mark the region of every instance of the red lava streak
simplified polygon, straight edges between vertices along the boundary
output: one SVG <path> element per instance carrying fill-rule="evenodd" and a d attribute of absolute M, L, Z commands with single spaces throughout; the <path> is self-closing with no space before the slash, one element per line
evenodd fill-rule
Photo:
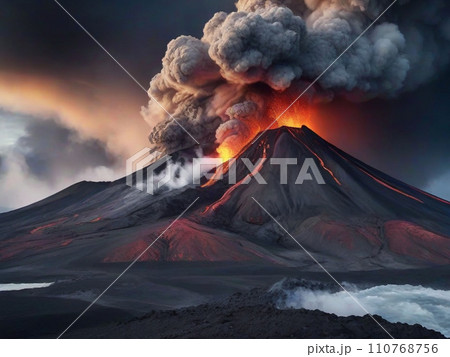
<path fill-rule="evenodd" d="M 44 225 L 40 226 L 35 228 L 30 231 L 30 234 L 35 234 L 39 232 L 48 228 L 49 228 L 53 227 L 61 223 L 67 219 L 68 218 L 62 218 L 57 221 Z"/>
<path fill-rule="evenodd" d="M 394 191 L 404 196 L 412 199 L 417 201 L 421 203 L 423 203 L 423 201 L 419 200 L 419 199 L 400 190 L 377 178 L 361 168 L 358 169 L 370 177 L 378 183 L 389 189 Z"/>
<path fill-rule="evenodd" d="M 229 159 L 231 160 L 225 162 L 224 164 L 217 168 L 214 174 L 213 175 L 205 184 L 201 185 L 202 188 L 212 186 L 216 181 L 220 179 L 221 175 L 225 174 L 229 171 L 230 165 L 234 165 L 236 161 L 235 159 Z"/>
<path fill-rule="evenodd" d="M 206 208 L 202 213 L 202 214 L 206 214 L 207 212 L 212 210 L 212 211 L 216 210 L 219 206 L 226 202 L 231 196 L 232 192 L 240 186 L 245 180 L 249 179 L 253 176 L 260 171 L 267 157 L 266 150 L 267 152 L 267 144 L 264 144 L 263 152 L 262 157 L 259 161 L 258 165 L 256 166 L 252 172 L 248 174 L 242 179 L 227 190 L 219 200 L 212 204 L 206 207 Z"/>
<path fill-rule="evenodd" d="M 336 177 L 332 171 L 332 170 L 326 167 L 324 162 L 319 155 L 314 152 L 311 148 L 302 141 L 301 141 L 304 146 L 318 159 L 323 169 L 326 170 L 338 185 L 341 185 L 341 183 Z"/>
<path fill-rule="evenodd" d="M 416 191 L 420 192 L 420 193 L 425 195 L 428 196 L 428 197 L 441 202 L 445 204 L 450 205 L 450 202 L 433 195 L 421 190 L 411 186 L 410 187 Z"/>

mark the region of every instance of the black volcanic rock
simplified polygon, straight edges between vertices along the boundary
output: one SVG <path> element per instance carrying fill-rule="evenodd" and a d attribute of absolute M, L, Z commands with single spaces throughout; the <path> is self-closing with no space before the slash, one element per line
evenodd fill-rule
<path fill-rule="evenodd" d="M 96 328 L 84 329 L 68 333 L 64 338 L 328 338 L 342 339 L 347 338 L 367 339 L 380 338 L 385 339 L 390 337 L 369 315 L 359 317 L 354 316 L 346 317 L 341 317 L 316 310 L 297 309 L 299 310 L 277 310 L 273 304 L 273 297 L 262 289 L 254 289 L 246 293 L 238 293 L 219 303 L 206 304 L 194 307 L 168 311 L 154 311 L 140 318 L 124 323 L 105 326 L 100 329 Z M 400 323 L 391 323 L 376 315 L 373 317 L 395 338 L 413 339 L 446 338 L 441 334 L 418 325 L 411 325 Z"/>
<path fill-rule="evenodd" d="M 265 208 L 306 248 L 318 255 L 329 269 L 339 269 L 332 261 L 343 260 L 348 270 L 357 270 L 384 266 L 397 267 L 412 264 L 450 264 L 450 203 L 394 179 L 352 157 L 321 138 L 306 127 L 298 128 L 283 127 L 263 133 L 258 141 L 244 149 L 238 157 L 236 167 L 238 185 L 224 189 L 221 181 L 205 188 L 206 191 L 222 188 L 223 196 L 207 207 L 201 218 L 202 222 L 217 227 L 223 227 L 246 236 L 255 241 L 280 245 L 292 249 L 299 247 L 255 202 L 253 197 Z M 295 184 L 303 161 L 310 158 L 314 159 L 326 184 L 319 184 L 314 181 L 306 181 L 302 184 Z M 268 184 L 258 184 L 254 179 L 248 184 L 239 184 L 249 172 L 239 158 L 249 158 L 254 163 L 261 157 L 267 158 L 258 171 Z M 269 163 L 272 158 L 296 158 L 298 166 L 288 166 L 287 184 L 280 184 L 280 167 Z M 222 181 L 227 182 L 228 172 Z"/>

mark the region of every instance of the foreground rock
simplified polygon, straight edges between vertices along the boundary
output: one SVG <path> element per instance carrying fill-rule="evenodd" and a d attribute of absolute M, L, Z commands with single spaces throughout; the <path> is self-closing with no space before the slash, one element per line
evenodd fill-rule
<path fill-rule="evenodd" d="M 370 338 L 389 338 L 385 331 L 368 315 L 361 317 L 352 316 L 348 317 L 341 317 L 316 310 L 299 309 L 295 310 L 280 310 L 275 307 L 273 296 L 260 289 L 254 289 L 247 293 L 237 293 L 224 301 L 216 303 L 169 311 L 154 311 L 138 319 L 132 320 L 126 323 L 111 325 L 105 327 L 80 330 L 67 333 L 64 338 L 357 338 L 361 339 Z M 441 333 L 427 329 L 417 324 L 411 325 L 400 323 L 391 323 L 378 316 L 373 317 L 395 338 L 427 339 L 432 338 L 445 338 Z"/>

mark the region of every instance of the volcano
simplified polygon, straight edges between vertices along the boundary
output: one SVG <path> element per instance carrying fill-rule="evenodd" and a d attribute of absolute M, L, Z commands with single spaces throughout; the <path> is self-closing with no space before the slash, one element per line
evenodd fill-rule
<path fill-rule="evenodd" d="M 0 215 L 0 282 L 45 285 L 45 289 L 2 292 L 0 296 L 0 335 L 7 337 L 53 337 L 59 334 L 113 281 L 139 256 L 139 261 L 90 310 L 87 317 L 78 321 L 75 328 L 97 328 L 104 323 L 124 322 L 154 310 L 176 309 L 206 303 L 254 288 L 265 288 L 286 277 L 297 277 L 330 281 L 319 266 L 280 226 L 284 227 L 320 264 L 340 279 L 357 284 L 413 284 L 447 289 L 450 258 L 450 203 L 396 180 L 352 157 L 321 138 L 306 127 L 298 128 L 281 127 L 264 133 L 257 141 L 242 149 L 235 161 L 224 163 L 217 171 L 223 173 L 221 180 L 204 179 L 201 185 L 190 184 L 173 190 L 163 189 L 151 195 L 129 186 L 125 178 L 112 182 L 81 182 L 30 206 Z M 313 160 L 322 179 L 296 182 L 305 160 Z M 285 181 L 280 181 L 281 167 L 270 162 L 280 158 L 296 159 L 299 164 L 288 166 Z M 194 150 L 190 149 L 171 155 L 178 165 L 186 165 Z M 248 312 L 244 320 L 252 321 L 255 317 Z M 242 159 L 254 165 L 251 171 Z M 146 336 L 150 334 L 151 329 L 141 332 Z M 274 322 L 281 315 L 273 313 Z M 257 181 L 259 174 L 266 184 Z M 335 316 L 326 315 L 338 324 Z M 233 172 L 236 181 L 229 180 Z M 255 311 L 262 311 L 259 304 Z"/>
<path fill-rule="evenodd" d="M 125 184 L 125 179 L 109 182 L 80 182 L 44 200 L 21 209 L 0 215 L 0 265 L 5 266 L 47 266 L 51 260 L 51 265 L 66 269 L 85 267 L 94 265 L 131 262 L 198 196 L 198 201 L 183 217 L 176 221 L 142 257 L 139 261 L 194 261 L 216 262 L 225 261 L 260 262 L 289 267 L 301 267 L 307 270 L 320 269 L 255 201 L 259 203 L 330 271 L 370 270 L 384 268 L 400 269 L 450 264 L 450 203 L 399 181 L 363 163 L 324 140 L 305 126 L 300 128 L 283 127 L 265 132 L 255 143 L 250 144 L 241 151 L 236 160 L 236 184 L 228 184 L 229 163 L 223 164 L 224 179 L 206 182 L 201 186 L 188 185 L 178 189 L 149 195 Z M 309 179 L 301 184 L 295 184 L 301 165 L 289 165 L 286 182 L 280 183 L 280 166 L 269 164 L 272 158 L 296 158 L 300 164 L 304 159 L 314 159 L 323 179 L 323 185 Z M 260 157 L 266 159 L 255 168 L 267 183 L 260 185 L 242 161 L 245 157 L 255 164 Z"/>

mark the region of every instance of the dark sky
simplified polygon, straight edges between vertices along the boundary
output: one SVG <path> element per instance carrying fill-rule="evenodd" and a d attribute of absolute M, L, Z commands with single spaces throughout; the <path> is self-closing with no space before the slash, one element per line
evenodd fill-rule
<path fill-rule="evenodd" d="M 123 72 L 73 20 L 52 0 L 0 0 L 0 110 L 0 210 L 18 207 L 44 197 L 78 180 L 85 179 L 108 179 L 122 175 L 125 158 L 147 145 L 148 127 L 140 115 L 140 108 L 148 103 L 148 95 Z M 167 2 L 142 0 L 60 0 L 63 5 L 146 89 L 152 77 L 161 70 L 161 62 L 168 42 L 181 34 L 201 36 L 204 24 L 216 11 L 233 9 L 233 1 L 212 1 L 204 0 Z M 40 167 L 49 168 L 45 173 Z"/>
<path fill-rule="evenodd" d="M 11 192 L 14 188 L 7 185 L 8 159 L 24 139 L 33 150 L 42 140 L 33 140 L 32 133 L 62 135 L 52 142 L 64 152 L 69 150 L 63 136 L 78 135 L 75 148 L 82 153 L 76 166 L 80 172 L 99 164 L 111 165 L 145 144 L 147 133 L 139 113 L 140 105 L 146 105 L 147 96 L 62 10 L 53 0 L 0 0 L 0 141 L 0 183 Z M 333 121 L 334 130 L 325 134 L 326 138 L 355 156 L 395 177 L 446 198 L 450 200 L 450 113 L 449 88 L 450 72 L 447 71 L 416 91 L 388 100 L 379 99 L 363 104 L 350 103 L 343 100 L 321 108 L 325 121 Z M 61 4 L 147 89 L 150 80 L 161 68 L 161 59 L 170 40 L 182 34 L 201 37 L 203 27 L 216 11 L 233 11 L 234 0 L 182 0 L 163 1 L 141 0 L 60 0 Z M 0 207 L 16 206 L 29 201 L 16 202 L 0 192 Z M 51 166 L 46 149 L 27 155 L 44 162 Z M 129 135 L 142 134 L 142 140 L 126 143 L 121 135 L 130 131 Z M 41 189 L 43 195 L 62 187 L 49 185 L 56 180 L 51 176 L 46 183 L 47 190 Z M 38 103 L 41 94 L 50 98 L 44 108 Z M 76 119 L 68 118 L 79 106 L 86 112 L 77 113 Z M 9 86 L 16 89 L 16 98 L 8 98 Z M 70 111 L 61 111 L 61 106 L 70 106 Z M 27 170 L 32 173 L 35 167 L 31 165 Z M 28 108 L 22 112 L 22 102 Z M 21 103 L 20 93 L 26 94 Z M 26 84 L 26 91 L 20 88 Z"/>
<path fill-rule="evenodd" d="M 209 0 L 174 0 L 170 1 L 134 0 L 60 0 L 59 3 L 69 12 L 141 83 L 146 87 L 150 80 L 161 68 L 161 61 L 169 41 L 182 34 L 197 36 L 201 36 L 204 24 L 218 11 L 231 11 L 234 7 L 234 1 L 228 0 L 213 1 Z M 53 0 L 0 0 L 1 11 L 0 16 L 0 64 L 2 69 L 13 68 L 39 73 L 54 74 L 61 77 L 79 75 L 94 80 L 115 81 L 127 76 L 61 9 Z"/>

